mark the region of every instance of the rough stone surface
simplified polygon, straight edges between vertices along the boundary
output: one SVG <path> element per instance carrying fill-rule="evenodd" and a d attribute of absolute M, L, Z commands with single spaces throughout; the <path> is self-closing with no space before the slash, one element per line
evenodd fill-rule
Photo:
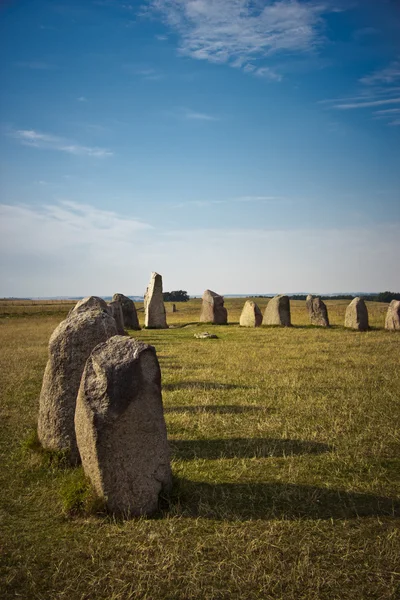
<path fill-rule="evenodd" d="M 290 302 L 288 296 L 284 295 L 278 295 L 273 298 L 269 301 L 264 313 L 262 324 L 265 325 L 270 325 L 291 326 Z"/>
<path fill-rule="evenodd" d="M 206 290 L 203 295 L 202 300 L 202 305 L 200 317 L 199 321 L 209 323 L 222 325 L 227 323 L 227 311 L 224 305 L 224 298 L 218 294 L 210 290 Z"/>
<path fill-rule="evenodd" d="M 129 298 L 122 294 L 118 293 L 113 295 L 112 301 L 117 301 L 121 303 L 122 307 L 124 326 L 127 329 L 140 330 L 140 327 L 137 314 L 136 308 L 134 302 Z"/>
<path fill-rule="evenodd" d="M 126 517 L 150 515 L 157 511 L 160 493 L 169 491 L 171 484 L 170 456 L 163 410 L 161 390 L 161 372 L 154 347 L 127 337 L 116 336 L 95 348 L 87 361 L 78 395 L 75 418 L 76 434 L 83 468 L 98 495 L 105 499 L 109 510 Z"/>
<path fill-rule="evenodd" d="M 153 272 L 144 297 L 145 323 L 145 327 L 159 329 L 168 328 L 166 320 L 166 314 L 163 299 L 162 277 L 157 273 Z"/>
<path fill-rule="evenodd" d="M 324 327 L 329 327 L 329 321 L 327 308 L 325 304 L 320 297 L 313 297 L 312 295 L 308 295 L 306 299 L 306 306 L 308 311 L 311 324 Z"/>
<path fill-rule="evenodd" d="M 345 317 L 345 327 L 361 331 L 365 331 L 369 329 L 368 316 L 368 311 L 365 303 L 363 299 L 359 297 L 355 297 L 348 306 L 346 310 Z"/>
<path fill-rule="evenodd" d="M 247 327 L 259 327 L 262 323 L 263 318 L 260 310 L 258 306 L 255 302 L 251 300 L 247 300 L 244 305 L 240 318 L 240 326 Z"/>
<path fill-rule="evenodd" d="M 385 321 L 385 329 L 390 330 L 400 330 L 400 301 L 392 300 L 389 305 Z"/>
<path fill-rule="evenodd" d="M 198 339 L 218 339 L 218 336 L 215 334 L 211 334 L 208 332 L 202 332 L 204 333 L 200 333 L 194 334 L 194 337 Z"/>
<path fill-rule="evenodd" d="M 82 374 L 88 357 L 95 346 L 117 334 L 116 322 L 107 310 L 92 308 L 82 312 L 72 312 L 54 331 L 49 342 L 49 357 L 45 371 L 39 403 L 38 436 L 43 448 L 66 451 L 72 463 L 79 462 L 79 455 L 76 443 L 74 424 L 74 417 L 77 395 Z"/>
<path fill-rule="evenodd" d="M 95 296 L 89 296 L 77 302 L 77 304 L 70 310 L 69 315 L 78 312 L 82 312 L 96 308 L 103 310 L 108 310 L 107 304 L 102 298 Z"/>
<path fill-rule="evenodd" d="M 121 303 L 117 301 L 112 301 L 108 303 L 108 308 L 111 315 L 115 320 L 116 322 L 118 335 L 125 335 L 122 307 Z"/>

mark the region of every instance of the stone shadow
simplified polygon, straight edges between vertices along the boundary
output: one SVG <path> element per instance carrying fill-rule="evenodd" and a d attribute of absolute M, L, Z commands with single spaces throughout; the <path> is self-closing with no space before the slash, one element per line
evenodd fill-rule
<path fill-rule="evenodd" d="M 175 383 L 163 384 L 162 389 L 168 391 L 173 391 L 183 389 L 188 389 L 211 390 L 223 390 L 246 389 L 252 389 L 252 386 L 245 385 L 231 384 L 222 383 L 205 381 L 183 381 Z"/>
<path fill-rule="evenodd" d="M 261 520 L 282 519 L 290 520 L 305 519 L 346 519 L 364 517 L 389 517 L 400 518 L 400 500 L 392 498 L 360 493 L 287 483 L 234 483 L 212 484 L 182 479 L 178 479 L 175 485 L 175 495 L 170 504 L 184 517 L 206 518 L 220 520 Z"/>
<path fill-rule="evenodd" d="M 164 413 L 186 413 L 186 412 L 194 414 L 200 413 L 223 414 L 236 414 L 258 412 L 264 412 L 272 413 L 276 412 L 276 409 L 261 406 L 243 405 L 200 405 L 196 406 L 190 405 L 186 406 L 182 405 L 180 406 L 164 407 Z"/>
<path fill-rule="evenodd" d="M 229 438 L 225 439 L 183 440 L 176 440 L 170 441 L 171 453 L 174 458 L 184 460 L 205 459 L 214 460 L 221 459 L 244 458 L 283 457 L 302 454 L 319 454 L 331 451 L 333 448 L 326 444 L 317 442 L 286 439 L 256 438 Z"/>

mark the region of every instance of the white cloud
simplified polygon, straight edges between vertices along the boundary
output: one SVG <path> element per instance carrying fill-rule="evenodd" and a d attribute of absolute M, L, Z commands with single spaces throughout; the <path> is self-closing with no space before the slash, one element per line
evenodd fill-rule
<path fill-rule="evenodd" d="M 0 296 L 45 296 L 125 293 L 138 295 L 143 293 L 151 271 L 155 270 L 163 274 L 164 289 L 186 289 L 191 293 L 200 293 L 208 287 L 221 293 L 257 293 L 317 290 L 325 293 L 339 291 L 379 291 L 398 287 L 397 260 L 400 250 L 400 222 L 380 226 L 375 224 L 368 228 L 326 229 L 211 229 L 157 230 L 136 218 L 69 201 L 64 201 L 54 205 L 37 206 L 17 205 L 0 205 L 0 251 L 3 258 L 0 274 Z M 329 255 L 329 268 L 325 262 Z"/>
<path fill-rule="evenodd" d="M 343 110 L 363 108 L 367 108 L 372 107 L 384 105 L 396 104 L 400 103 L 400 97 L 395 98 L 377 100 L 374 100 L 365 102 L 365 101 L 351 103 L 337 104 L 332 107 Z"/>
<path fill-rule="evenodd" d="M 99 147 L 91 147 L 71 142 L 71 141 L 61 137 L 46 133 L 42 133 L 34 130 L 13 130 L 10 135 L 24 145 L 42 149 L 55 150 L 79 156 L 86 156 L 98 158 L 102 158 L 111 156 L 114 154 L 110 150 Z"/>
<path fill-rule="evenodd" d="M 178 33 L 180 42 L 179 49 L 181 54 L 197 59 L 218 63 L 225 63 L 250 71 L 246 66 L 256 60 L 269 58 L 272 54 L 284 52 L 309 52 L 317 48 L 324 40 L 322 14 L 329 11 L 327 3 L 303 2 L 296 0 L 280 0 L 266 5 L 259 2 L 248 2 L 248 0 L 149 0 L 150 9 L 161 16 L 169 27 Z M 278 81 L 278 75 L 272 76 L 272 71 L 268 70 L 265 74 Z"/>
<path fill-rule="evenodd" d="M 218 118 L 212 115 L 206 113 L 194 111 L 189 109 L 185 109 L 184 112 L 184 118 L 187 119 L 191 120 L 210 121 L 214 121 L 218 120 Z"/>
<path fill-rule="evenodd" d="M 400 81 L 400 60 L 396 60 L 386 67 L 371 74 L 363 77 L 360 80 L 361 83 L 366 85 L 387 84 L 391 84 Z"/>

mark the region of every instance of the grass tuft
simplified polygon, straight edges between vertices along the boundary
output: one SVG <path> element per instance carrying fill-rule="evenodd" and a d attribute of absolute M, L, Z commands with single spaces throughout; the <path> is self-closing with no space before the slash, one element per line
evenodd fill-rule
<path fill-rule="evenodd" d="M 60 489 L 60 497 L 64 514 L 76 517 L 85 517 L 94 515 L 103 517 L 106 513 L 106 508 L 104 500 L 98 497 L 95 492 L 90 483 L 85 476 L 82 468 L 78 467 L 71 472 L 63 482 Z"/>

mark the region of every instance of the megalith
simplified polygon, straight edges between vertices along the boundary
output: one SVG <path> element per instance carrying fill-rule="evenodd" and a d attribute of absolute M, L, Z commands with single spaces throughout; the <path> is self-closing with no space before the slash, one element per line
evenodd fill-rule
<path fill-rule="evenodd" d="M 329 321 L 327 308 L 325 304 L 320 297 L 315 297 L 309 294 L 306 299 L 306 305 L 308 312 L 311 324 L 316 326 L 329 327 Z"/>
<path fill-rule="evenodd" d="M 202 305 L 200 317 L 200 322 L 203 322 L 221 325 L 227 324 L 227 311 L 224 305 L 224 297 L 210 290 L 206 290 L 203 295 L 202 300 Z"/>
<path fill-rule="evenodd" d="M 347 307 L 345 315 L 345 327 L 353 329 L 360 331 L 364 331 L 368 330 L 369 326 L 368 319 L 368 311 L 365 303 L 363 299 L 359 297 L 355 297 Z"/>
<path fill-rule="evenodd" d="M 392 300 L 388 308 L 385 321 L 385 329 L 390 330 L 400 330 L 400 301 Z"/>
<path fill-rule="evenodd" d="M 145 326 L 148 328 L 154 328 L 159 329 L 168 328 L 166 320 L 166 313 L 163 299 L 162 276 L 155 272 L 153 272 L 148 286 L 145 293 L 144 299 L 145 321 Z"/>
<path fill-rule="evenodd" d="M 245 327 L 259 327 L 262 323 L 262 314 L 258 306 L 255 302 L 251 300 L 247 300 L 244 305 L 240 318 L 240 326 Z"/>
<path fill-rule="evenodd" d="M 86 364 L 78 394 L 75 418 L 76 435 L 84 472 L 91 482 L 98 496 L 105 499 L 108 508 L 111 512 L 127 517 L 150 515 L 156 512 L 159 506 L 159 496 L 171 489 L 171 477 L 170 456 L 161 393 L 161 374 L 155 348 L 128 337 L 116 336 L 97 346 L 92 352 Z"/>
<path fill-rule="evenodd" d="M 88 357 L 95 346 L 117 334 L 116 322 L 107 310 L 94 308 L 79 312 L 73 312 L 63 321 L 58 326 L 50 337 L 49 346 L 49 356 L 44 375 L 39 403 L 38 436 L 43 447 L 47 449 L 66 452 L 71 462 L 75 463 L 79 462 L 79 455 L 76 442 L 74 419 L 76 400 L 82 374 Z"/>
<path fill-rule="evenodd" d="M 125 335 L 124 323 L 122 307 L 121 303 L 118 301 L 112 301 L 108 303 L 108 308 L 111 315 L 115 320 L 116 322 L 118 335 Z"/>
<path fill-rule="evenodd" d="M 288 296 L 284 295 L 278 295 L 270 299 L 264 313 L 262 324 L 265 325 L 270 325 L 291 326 L 290 302 Z"/>
<path fill-rule="evenodd" d="M 106 301 L 99 297 L 95 296 L 88 296 L 77 302 L 77 304 L 70 310 L 69 315 L 72 313 L 83 312 L 90 309 L 97 308 L 103 310 L 107 310 L 107 305 Z"/>
<path fill-rule="evenodd" d="M 124 325 L 125 329 L 140 330 L 140 327 L 137 314 L 136 308 L 134 302 L 128 297 L 122 294 L 118 293 L 113 295 L 112 301 L 117 301 L 121 303 L 122 307 Z"/>

